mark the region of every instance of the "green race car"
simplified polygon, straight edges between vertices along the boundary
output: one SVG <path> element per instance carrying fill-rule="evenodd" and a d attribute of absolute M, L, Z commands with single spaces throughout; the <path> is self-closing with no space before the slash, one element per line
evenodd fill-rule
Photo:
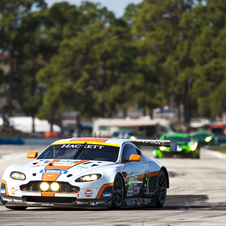
<path fill-rule="evenodd" d="M 196 158 L 200 158 L 200 145 L 198 142 L 198 141 L 188 134 L 180 133 L 174 133 L 170 134 L 165 134 L 160 137 L 160 140 L 168 140 L 173 141 L 171 140 L 177 141 L 177 150 L 175 151 L 171 151 L 169 147 L 161 146 L 158 148 L 154 149 L 154 157 L 158 158 L 167 157 L 183 157 Z"/>
<path fill-rule="evenodd" d="M 220 143 L 219 137 L 217 136 L 213 133 L 209 131 L 197 131 L 192 134 L 192 138 L 193 137 L 197 140 L 198 140 L 201 145 L 219 145 Z"/>

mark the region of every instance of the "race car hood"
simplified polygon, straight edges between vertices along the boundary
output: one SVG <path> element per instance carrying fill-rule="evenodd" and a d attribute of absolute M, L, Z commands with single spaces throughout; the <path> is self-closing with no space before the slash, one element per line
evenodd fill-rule
<path fill-rule="evenodd" d="M 49 159 L 47 160 L 35 160 L 31 162 L 24 165 L 21 165 L 20 172 L 22 172 L 26 174 L 26 181 L 29 180 L 34 180 L 57 181 L 69 181 L 78 177 L 89 174 L 102 172 L 106 171 L 106 166 L 113 167 L 117 165 L 113 162 L 101 161 L 79 160 L 53 159 Z M 16 165 L 17 170 L 18 172 L 18 165 Z M 13 171 L 14 167 L 10 169 Z M 104 168 L 103 170 L 100 168 Z"/>
<path fill-rule="evenodd" d="M 188 142 L 177 141 L 177 144 L 181 146 L 184 145 L 188 145 L 190 143 Z"/>

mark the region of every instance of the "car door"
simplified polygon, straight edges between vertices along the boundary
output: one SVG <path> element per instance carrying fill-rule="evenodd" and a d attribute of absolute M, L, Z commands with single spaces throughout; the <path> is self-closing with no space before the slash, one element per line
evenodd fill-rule
<path fill-rule="evenodd" d="M 124 148 L 123 146 L 122 159 L 121 161 L 123 165 L 124 163 L 124 168 L 126 172 L 125 183 L 126 195 L 127 199 L 129 197 L 141 197 L 143 185 L 143 180 L 146 168 L 147 168 L 147 163 L 145 163 L 144 158 L 141 157 L 141 161 L 137 162 L 135 161 L 129 162 L 130 155 L 141 155 L 141 154 L 138 149 L 137 149 L 131 144 L 125 144 Z"/>

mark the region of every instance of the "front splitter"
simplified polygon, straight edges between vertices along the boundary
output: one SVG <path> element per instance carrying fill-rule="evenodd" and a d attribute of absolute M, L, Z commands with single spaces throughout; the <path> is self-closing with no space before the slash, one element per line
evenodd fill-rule
<path fill-rule="evenodd" d="M 107 200 L 95 199 L 88 199 L 90 200 L 84 199 L 77 199 L 75 202 L 71 203 L 65 203 L 41 202 L 35 201 L 37 202 L 31 202 L 25 201 L 23 197 L 21 199 L 20 197 L 6 196 L 0 200 L 3 205 L 5 205 L 5 206 L 13 209 L 14 206 L 15 208 L 22 207 L 41 207 L 60 208 L 68 208 L 87 209 L 106 209 L 111 207 L 112 205 L 112 201 L 108 199 Z"/>

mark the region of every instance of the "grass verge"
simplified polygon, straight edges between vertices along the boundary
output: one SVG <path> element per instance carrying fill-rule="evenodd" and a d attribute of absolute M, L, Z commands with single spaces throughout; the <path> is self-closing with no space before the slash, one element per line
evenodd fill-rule
<path fill-rule="evenodd" d="M 226 154 L 226 146 L 211 146 L 207 148 L 206 149 L 219 152 L 225 154 Z"/>

